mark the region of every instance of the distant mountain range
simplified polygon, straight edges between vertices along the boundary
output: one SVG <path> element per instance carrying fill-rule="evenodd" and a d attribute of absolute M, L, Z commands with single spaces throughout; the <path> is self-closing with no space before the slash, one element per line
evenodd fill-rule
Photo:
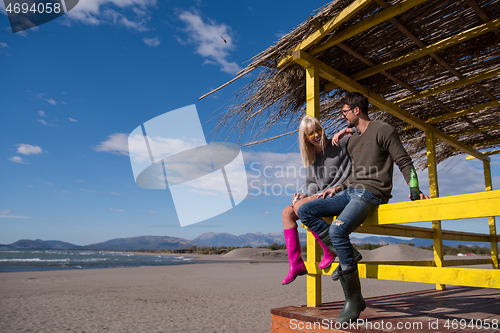
<path fill-rule="evenodd" d="M 279 244 L 285 244 L 284 236 L 282 232 L 264 234 L 259 232 L 255 233 L 249 233 L 238 236 L 226 233 L 217 233 L 209 232 L 201 235 L 192 240 L 195 242 L 212 246 L 228 246 L 239 247 L 250 246 L 252 247 L 267 246 L 274 243 Z M 306 233 L 299 233 L 300 241 L 305 244 L 307 238 Z"/>
<path fill-rule="evenodd" d="M 130 250 L 136 250 L 181 249 L 185 249 L 193 246 L 202 247 L 211 246 L 206 244 L 200 244 L 195 242 L 180 238 L 164 236 L 139 236 L 137 237 L 123 238 L 115 239 L 104 242 L 92 244 L 84 246 L 79 246 L 74 244 L 57 241 L 44 241 L 39 239 L 35 240 L 20 240 L 14 243 L 7 245 L 0 245 L 0 249 L 34 249 L 49 250 L 51 249 L 58 250 L 121 250 L 125 251 Z"/>
<path fill-rule="evenodd" d="M 44 241 L 39 239 L 35 240 L 20 240 L 14 243 L 6 245 L 0 245 L 0 249 L 62 250 L 123 250 L 121 251 L 134 250 L 185 249 L 193 246 L 200 247 L 206 247 L 213 246 L 222 247 L 226 246 L 239 247 L 249 246 L 253 247 L 268 246 L 274 243 L 279 244 L 285 244 L 283 233 L 249 233 L 238 236 L 226 233 L 218 233 L 208 232 L 197 237 L 191 241 L 182 238 L 163 236 L 141 236 L 115 239 L 104 242 L 81 246 L 56 240 Z M 406 243 L 412 243 L 416 246 L 425 246 L 432 245 L 433 241 L 429 239 L 421 239 L 415 238 L 408 240 L 386 236 L 371 236 L 363 238 L 350 237 L 353 244 L 377 244 L 382 245 Z M 456 241 L 450 241 L 444 240 L 444 245 L 455 246 L 462 245 L 469 246 L 490 247 L 489 243 Z M 307 236 L 305 232 L 299 232 L 300 242 L 305 245 Z"/>
<path fill-rule="evenodd" d="M 0 249 L 22 249 L 45 250 L 55 250 L 70 249 L 80 247 L 70 243 L 59 241 L 54 240 L 44 241 L 39 239 L 35 240 L 31 240 L 23 239 L 9 245 L 0 245 Z"/>

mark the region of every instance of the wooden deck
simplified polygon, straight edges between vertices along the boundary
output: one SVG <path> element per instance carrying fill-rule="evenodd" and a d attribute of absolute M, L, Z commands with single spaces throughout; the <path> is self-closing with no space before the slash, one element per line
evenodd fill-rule
<path fill-rule="evenodd" d="M 367 307 L 358 320 L 359 324 L 342 328 L 337 325 L 335 321 L 343 306 L 344 302 L 323 303 L 321 307 L 291 306 L 272 309 L 272 325 L 271 332 L 275 333 L 302 332 L 361 332 L 365 333 L 406 332 L 464 332 L 500 332 L 500 290 L 494 289 L 467 287 L 451 287 L 446 290 L 428 290 L 385 296 L 366 298 Z"/>

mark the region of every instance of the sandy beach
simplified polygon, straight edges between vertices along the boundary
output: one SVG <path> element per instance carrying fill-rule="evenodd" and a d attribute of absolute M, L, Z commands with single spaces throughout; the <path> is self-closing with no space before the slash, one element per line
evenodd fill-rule
<path fill-rule="evenodd" d="M 220 260 L 229 262 L 151 267 L 8 273 L 0 274 L 1 299 L 0 304 L 0 332 L 168 332 L 269 332 L 271 325 L 270 308 L 292 305 L 306 304 L 306 277 L 302 276 L 290 285 L 282 286 L 281 281 L 287 273 L 288 266 L 278 254 L 275 262 L 259 262 L 257 258 L 241 258 L 245 255 L 253 256 L 259 253 L 257 249 L 249 249 L 244 253 L 221 256 Z M 362 279 L 363 293 L 365 297 L 379 296 L 435 288 L 432 284 Z M 329 276 L 323 276 L 323 302 L 344 300 L 340 284 L 331 280 Z M 236 259 L 247 262 L 233 263 Z"/>

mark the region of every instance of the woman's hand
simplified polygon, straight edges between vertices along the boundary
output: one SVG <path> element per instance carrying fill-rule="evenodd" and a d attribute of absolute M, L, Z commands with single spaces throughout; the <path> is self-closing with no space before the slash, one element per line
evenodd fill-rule
<path fill-rule="evenodd" d="M 297 201 L 302 199 L 306 197 L 307 196 L 301 193 L 295 193 L 292 198 L 292 208 L 294 204 Z"/>
<path fill-rule="evenodd" d="M 350 128 L 346 128 L 338 132 L 333 136 L 332 140 L 332 144 L 338 146 L 341 139 L 347 134 L 352 134 L 352 130 Z"/>

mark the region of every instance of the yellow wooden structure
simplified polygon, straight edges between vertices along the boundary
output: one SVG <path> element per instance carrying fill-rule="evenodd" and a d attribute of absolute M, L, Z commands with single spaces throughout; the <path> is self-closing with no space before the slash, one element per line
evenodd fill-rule
<path fill-rule="evenodd" d="M 500 75 L 500 68 L 486 70 L 477 74 L 464 77 L 457 73 L 459 80 L 423 91 L 414 91 L 414 95 L 408 96 L 396 101 L 389 101 L 369 90 L 356 81 L 378 73 L 391 76 L 387 70 L 421 57 L 429 55 L 442 62 L 435 52 L 491 31 L 499 32 L 500 19 L 488 20 L 483 24 L 440 41 L 432 45 L 419 45 L 420 49 L 378 65 L 371 64 L 368 68 L 348 77 L 317 59 L 315 55 L 353 36 L 387 20 L 404 32 L 411 39 L 416 39 L 394 17 L 427 0 L 405 0 L 391 6 L 382 0 L 374 0 L 385 9 L 372 16 L 350 27 L 337 36 L 330 36 L 326 43 L 318 43 L 327 35 L 371 2 L 370 0 L 356 0 L 323 25 L 318 25 L 318 29 L 298 44 L 291 53 L 281 58 L 277 66 L 282 67 L 294 62 L 304 67 L 306 75 L 306 114 L 319 118 L 320 98 L 320 77 L 330 82 L 325 89 L 339 88 L 364 93 L 376 110 L 383 110 L 426 133 L 427 157 L 431 200 L 386 204 L 379 207 L 356 232 L 433 239 L 435 260 L 415 262 L 360 262 L 359 267 L 360 277 L 416 282 L 435 283 L 437 289 L 445 289 L 445 284 L 493 288 L 500 288 L 500 273 L 498 262 L 498 244 L 495 217 L 500 215 L 500 190 L 492 191 L 489 155 L 500 152 L 499 150 L 483 153 L 436 128 L 431 124 L 448 119 L 499 105 L 500 101 L 493 96 L 487 96 L 493 101 L 424 121 L 404 110 L 399 105 Z M 460 151 L 483 161 L 485 185 L 485 192 L 447 197 L 439 197 L 438 180 L 435 157 L 435 140 L 440 140 Z M 314 307 L 321 306 L 321 274 L 331 275 L 337 264 L 321 271 L 317 266 L 321 258 L 321 249 L 309 231 L 307 241 L 307 304 Z M 443 240 L 483 241 L 491 243 L 491 259 L 465 260 L 443 260 Z M 441 220 L 467 219 L 488 216 L 490 234 L 479 234 L 441 230 Z M 432 221 L 432 229 L 400 225 L 405 223 Z M 475 265 L 492 263 L 493 269 L 456 268 L 451 266 Z M 347 48 L 342 47 L 354 56 L 358 56 Z"/>

